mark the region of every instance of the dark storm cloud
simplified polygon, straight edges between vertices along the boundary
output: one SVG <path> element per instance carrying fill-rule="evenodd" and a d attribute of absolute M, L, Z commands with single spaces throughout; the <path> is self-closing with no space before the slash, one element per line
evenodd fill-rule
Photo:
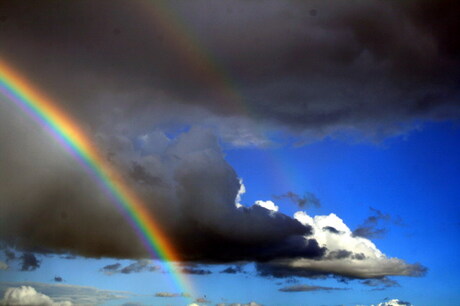
<path fill-rule="evenodd" d="M 21 261 L 21 271 L 33 271 L 39 268 L 41 263 L 34 254 L 29 252 L 24 252 L 19 258 Z"/>
<path fill-rule="evenodd" d="M 156 6 L 156 2 L 116 1 L 1 1 L 0 6 L 0 54 L 75 119 L 103 153 L 109 163 L 120 171 L 127 184 L 142 200 L 183 260 L 204 263 L 275 260 L 281 258 L 307 258 L 321 261 L 327 250 L 312 237 L 312 228 L 286 215 L 257 206 L 235 208 L 235 201 L 240 185 L 236 172 L 226 161 L 219 145 L 219 139 L 205 130 L 203 126 L 217 127 L 217 136 L 233 144 L 252 143 L 264 144 L 255 131 L 273 126 L 323 135 L 342 127 L 397 133 L 405 121 L 421 118 L 435 119 L 458 118 L 458 105 L 453 102 L 458 95 L 458 44 L 444 34 L 447 27 L 452 38 L 457 36 L 456 4 L 448 9 L 445 1 L 411 3 L 372 1 L 172 1 Z M 125 217 L 80 166 L 48 134 L 1 96 L 0 111 L 0 182 L 0 239 L 20 249 L 41 249 L 83 256 L 139 259 L 150 256 Z M 108 273 L 118 272 L 122 267 L 113 265 L 101 269 Z M 173 18 L 163 18 L 163 7 L 180 21 L 177 25 Z M 319 272 L 301 270 L 298 274 L 312 275 Z M 202 126 L 183 130 L 183 125 Z"/>
<path fill-rule="evenodd" d="M 170 1 L 160 5 L 154 2 L 132 1 L 128 5 L 123 1 L 87 1 L 69 2 L 41 1 L 39 6 L 33 1 L 10 1 L 1 3 L 2 19 L 0 26 L 1 54 L 66 103 L 67 107 L 93 124 L 101 126 L 101 121 L 122 112 L 125 119 L 136 119 L 141 126 L 146 115 L 169 123 L 171 118 L 194 116 L 194 111 L 178 116 L 177 107 L 199 106 L 219 115 L 228 114 L 245 116 L 249 113 L 258 122 L 279 124 L 302 132 L 313 131 L 322 135 L 345 128 L 356 129 L 375 134 L 393 134 L 411 127 L 406 124 L 417 119 L 440 120 L 459 117 L 458 88 L 460 49 L 458 40 L 460 25 L 457 17 L 460 4 L 451 0 L 409 2 L 366 0 L 347 2 L 337 0 L 319 1 L 254 1 L 230 0 L 216 1 Z M 154 114 L 161 103 L 179 102 L 160 116 Z M 104 115 L 93 111 L 111 107 Z M 228 93 L 233 90 L 238 92 L 237 96 Z M 104 94 L 111 101 L 103 101 Z"/>
<path fill-rule="evenodd" d="M 281 195 L 278 195 L 272 196 L 276 199 L 288 199 L 292 201 L 294 203 L 300 208 L 306 208 L 314 206 L 314 207 L 318 207 L 322 206 L 320 201 L 313 193 L 307 192 L 302 196 L 300 196 L 297 194 L 293 192 L 290 191 L 286 193 Z"/>
<path fill-rule="evenodd" d="M 346 288 L 340 288 L 326 287 L 320 286 L 300 285 L 294 285 L 292 286 L 284 287 L 279 289 L 279 291 L 284 292 L 304 292 L 323 291 L 328 291 L 345 290 L 349 290 Z"/>
<path fill-rule="evenodd" d="M 132 146 L 127 137 L 109 137 L 104 134 L 98 135 L 102 148 L 109 151 L 116 147 L 117 154 L 111 157 L 111 161 L 127 177 L 127 184 L 143 198 L 150 213 L 156 217 L 156 222 L 166 233 L 184 260 L 207 262 L 228 262 L 244 260 L 272 259 L 281 256 L 303 256 L 316 255 L 314 248 L 320 249 L 313 240 L 307 243 L 303 236 L 311 233 L 311 228 L 286 215 L 272 212 L 262 207 L 236 208 L 235 201 L 240 185 L 236 173 L 225 160 L 216 138 L 207 131 L 200 129 L 191 129 L 168 141 L 160 153 L 150 152 L 140 155 Z M 2 239 L 19 247 L 28 248 L 41 247 L 48 250 L 65 251 L 84 256 L 98 257 L 103 256 L 119 258 L 145 258 L 149 255 L 126 219 L 103 194 L 97 185 L 44 131 L 35 129 L 32 122 L 18 119 L 22 114 L 12 112 L 7 105 L 1 104 L 1 124 L 14 129 L 23 136 L 20 138 L 0 128 L 0 137 L 7 143 L 15 143 L 11 150 L 0 156 L 5 167 L 2 175 L 8 173 L 8 183 L 0 185 L 2 203 L 21 203 L 21 205 L 5 205 L 0 222 Z M 162 184 L 141 182 L 130 175 L 134 161 L 149 173 L 162 178 Z M 35 168 L 34 172 L 25 178 L 17 168 L 26 169 Z M 159 142 L 156 137 L 151 137 L 154 144 Z M 24 190 L 29 190 L 25 197 Z"/>
<path fill-rule="evenodd" d="M 133 162 L 132 167 L 130 173 L 131 178 L 135 180 L 138 183 L 148 185 L 146 186 L 152 185 L 156 185 L 161 184 L 161 179 L 157 177 L 154 176 L 146 171 L 144 167 L 135 162 Z"/>

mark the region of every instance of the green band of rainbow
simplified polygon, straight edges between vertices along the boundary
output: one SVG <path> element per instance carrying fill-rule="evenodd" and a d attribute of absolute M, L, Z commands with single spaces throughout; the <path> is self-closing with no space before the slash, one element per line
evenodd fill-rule
<path fill-rule="evenodd" d="M 165 266 L 174 279 L 178 289 L 192 294 L 192 288 L 190 283 L 173 263 L 181 261 L 179 256 L 164 234 L 143 202 L 124 181 L 120 173 L 109 164 L 90 139 L 75 122 L 54 103 L 36 90 L 22 77 L 11 68 L 0 57 L 0 92 L 7 98 L 19 106 L 42 125 L 60 141 L 66 148 L 90 173 L 104 189 L 107 194 L 114 200 L 120 210 L 125 214 L 150 254 L 155 258 L 162 259 Z"/>

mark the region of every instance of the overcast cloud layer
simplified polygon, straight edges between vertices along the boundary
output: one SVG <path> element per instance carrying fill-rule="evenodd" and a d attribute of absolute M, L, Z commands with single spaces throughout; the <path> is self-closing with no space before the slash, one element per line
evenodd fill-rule
<path fill-rule="evenodd" d="M 301 213 L 292 218 L 274 210 L 276 203 L 264 201 L 252 206 L 235 206 L 241 185 L 236 173 L 224 158 L 218 140 L 237 146 L 270 144 L 263 132 L 273 129 L 320 136 L 348 129 L 358 129 L 377 136 L 405 132 L 416 119 L 440 120 L 459 117 L 459 77 L 458 6 L 456 1 L 421 1 L 415 2 L 385 1 L 210 1 L 132 2 L 56 1 L 0 2 L 0 56 L 16 67 L 74 117 L 145 202 L 184 260 L 207 263 L 257 260 L 261 275 L 278 276 L 296 275 L 305 276 L 338 275 L 355 278 L 380 278 L 389 275 L 422 276 L 426 268 L 383 255 L 368 239 L 354 236 L 346 226 L 332 216 L 314 219 Z M 75 161 L 49 135 L 5 99 L 0 96 L 0 206 L 0 238 L 13 247 L 36 252 L 64 252 L 93 257 L 144 258 L 148 255 L 125 219 Z M 182 125 L 192 125 L 191 130 L 181 130 Z"/>
<path fill-rule="evenodd" d="M 359 129 L 378 135 L 397 133 L 410 128 L 409 122 L 418 119 L 440 120 L 459 117 L 459 42 L 459 3 L 453 0 L 389 1 L 366 0 L 358 1 L 245 1 L 241 0 L 211 1 L 131 1 L 129 5 L 122 1 L 87 1 L 69 2 L 41 1 L 39 6 L 32 1 L 5 1 L 1 2 L 0 55 L 18 66 L 74 113 L 99 130 L 105 124 L 111 128 L 117 115 L 126 119 L 136 118 L 136 129 L 150 128 L 153 122 L 166 124 L 172 121 L 196 122 L 206 118 L 209 124 L 216 125 L 224 138 L 236 144 L 264 144 L 250 127 L 255 123 L 288 128 L 304 133 L 322 135 L 344 128 Z M 217 122 L 208 116 L 208 110 L 217 115 L 233 116 Z M 238 126 L 237 132 L 230 135 L 229 128 Z M 235 117 L 250 117 L 250 122 Z"/>

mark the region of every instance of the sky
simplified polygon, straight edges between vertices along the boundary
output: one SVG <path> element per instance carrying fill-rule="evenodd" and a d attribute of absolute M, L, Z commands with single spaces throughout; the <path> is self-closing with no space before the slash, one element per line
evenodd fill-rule
<path fill-rule="evenodd" d="M 459 20 L 460 6 L 457 1 L 298 0 L 90 1 L 0 1 L 0 305 L 255 305 L 458 305 L 460 282 L 459 237 L 460 125 L 460 69 Z"/>

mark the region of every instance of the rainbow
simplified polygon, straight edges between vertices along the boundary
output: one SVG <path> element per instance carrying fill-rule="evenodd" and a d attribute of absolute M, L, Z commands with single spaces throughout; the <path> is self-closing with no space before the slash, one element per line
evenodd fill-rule
<path fill-rule="evenodd" d="M 170 5 L 167 0 L 152 0 L 148 1 L 141 1 L 137 3 L 141 8 L 140 13 L 145 15 L 144 22 L 150 22 L 152 26 L 161 28 L 165 34 L 163 38 L 176 52 L 176 57 L 194 73 L 196 78 L 204 82 L 209 88 L 209 94 L 224 107 L 229 113 L 237 115 L 239 114 L 250 115 L 251 111 L 248 103 L 246 103 L 236 84 L 227 71 L 210 51 L 200 40 L 179 14 Z"/>
<path fill-rule="evenodd" d="M 121 175 L 105 158 L 90 139 L 73 119 L 64 112 L 51 100 L 32 87 L 26 79 L 13 70 L 4 60 L 0 58 L 0 93 L 16 104 L 35 120 L 48 130 L 78 161 L 97 181 L 121 211 L 126 215 L 128 220 L 153 258 L 161 259 L 165 268 L 172 275 L 178 289 L 193 295 L 193 289 L 188 279 L 178 269 L 173 263 L 181 261 L 178 254 L 158 225 L 144 203 L 133 191 L 123 179 Z"/>

